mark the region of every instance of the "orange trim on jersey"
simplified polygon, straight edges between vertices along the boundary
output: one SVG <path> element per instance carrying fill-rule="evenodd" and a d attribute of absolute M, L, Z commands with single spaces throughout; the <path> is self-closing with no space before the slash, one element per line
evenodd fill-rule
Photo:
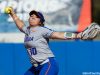
<path fill-rule="evenodd" d="M 48 68 L 45 74 L 46 75 L 47 75 L 49 71 L 51 66 L 50 62 L 48 62 L 49 67 Z"/>
<path fill-rule="evenodd" d="M 81 10 L 79 19 L 78 24 L 78 30 L 76 31 L 80 32 L 84 30 L 88 25 L 89 27 L 89 25 L 91 22 L 91 0 L 83 0 L 83 2 Z"/>

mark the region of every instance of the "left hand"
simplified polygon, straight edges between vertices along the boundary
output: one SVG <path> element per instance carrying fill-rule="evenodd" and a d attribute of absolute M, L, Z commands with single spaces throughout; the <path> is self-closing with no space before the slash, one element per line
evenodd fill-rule
<path fill-rule="evenodd" d="M 76 36 L 76 38 L 81 39 L 82 35 L 81 37 L 81 33 L 78 33 Z"/>
<path fill-rule="evenodd" d="M 91 40 L 95 38 L 100 31 L 100 26 L 96 23 L 92 23 L 91 25 L 87 27 L 84 31 L 79 33 L 77 36 L 78 37 L 82 39 L 83 40 Z"/>

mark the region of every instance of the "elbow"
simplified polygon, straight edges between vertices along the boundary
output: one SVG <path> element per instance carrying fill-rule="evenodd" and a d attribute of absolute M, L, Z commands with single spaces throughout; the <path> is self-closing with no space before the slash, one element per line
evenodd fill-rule
<path fill-rule="evenodd" d="M 21 31 L 22 31 L 24 26 L 20 26 L 17 28 Z"/>

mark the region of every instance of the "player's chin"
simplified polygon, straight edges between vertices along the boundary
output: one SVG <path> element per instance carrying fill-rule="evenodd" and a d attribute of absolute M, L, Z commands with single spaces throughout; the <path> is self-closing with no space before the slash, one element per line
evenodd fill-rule
<path fill-rule="evenodd" d="M 29 24 L 30 27 L 34 26 L 38 26 L 35 24 Z"/>

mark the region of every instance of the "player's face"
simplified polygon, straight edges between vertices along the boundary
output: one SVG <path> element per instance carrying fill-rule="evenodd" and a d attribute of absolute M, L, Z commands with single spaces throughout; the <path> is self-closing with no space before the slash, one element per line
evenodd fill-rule
<path fill-rule="evenodd" d="M 41 24 L 40 19 L 41 18 L 39 18 L 35 15 L 34 14 L 29 17 L 29 22 L 30 26 L 37 26 Z"/>

